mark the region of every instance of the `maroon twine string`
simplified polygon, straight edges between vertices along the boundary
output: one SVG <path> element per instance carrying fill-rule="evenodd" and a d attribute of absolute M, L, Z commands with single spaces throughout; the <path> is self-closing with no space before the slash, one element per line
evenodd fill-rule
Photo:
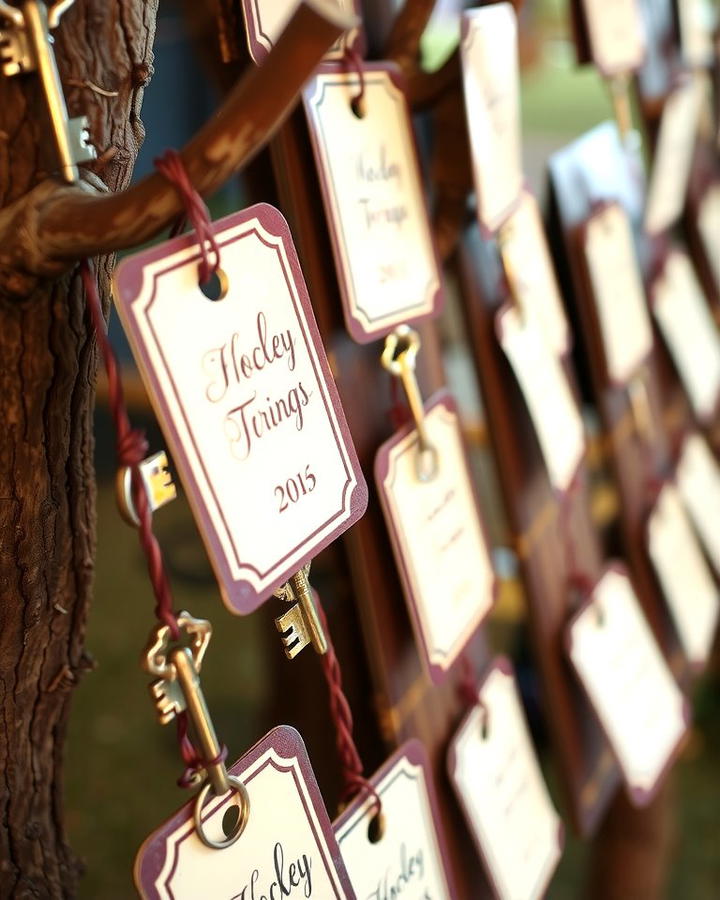
<path fill-rule="evenodd" d="M 483 736 L 484 738 L 488 727 L 489 717 L 488 709 L 479 694 L 474 668 L 472 663 L 467 653 L 463 653 L 460 658 L 461 670 L 460 680 L 457 686 L 457 693 L 462 703 L 469 709 L 479 708 L 482 716 L 482 726 Z"/>
<path fill-rule="evenodd" d="M 352 712 L 342 686 L 342 672 L 329 633 L 327 619 L 318 595 L 314 591 L 317 611 L 325 633 L 328 647 L 327 651 L 322 657 L 322 666 L 329 692 L 329 707 L 336 734 L 336 746 L 340 759 L 344 786 L 341 796 L 341 803 L 347 803 L 360 792 L 366 792 L 372 797 L 375 808 L 375 815 L 380 815 L 382 808 L 382 801 L 373 784 L 363 776 L 363 765 L 353 737 L 353 721 Z"/>
<path fill-rule="evenodd" d="M 179 634 L 172 596 L 159 545 L 152 529 L 152 516 L 144 484 L 138 467 L 147 453 L 148 444 L 143 431 L 131 427 L 124 400 L 124 395 L 116 358 L 106 332 L 94 276 L 87 260 L 83 260 L 80 266 L 81 274 L 88 302 L 88 308 L 107 374 L 110 409 L 116 433 L 116 449 L 119 466 L 130 468 L 132 481 L 132 499 L 139 521 L 139 540 L 147 561 L 148 571 L 156 603 L 155 616 L 169 627 L 174 640 L 178 640 Z"/>
<path fill-rule="evenodd" d="M 568 588 L 577 590 L 583 596 L 589 595 L 594 586 L 594 581 L 578 564 L 575 539 L 571 526 L 571 520 L 572 502 L 576 495 L 579 487 L 579 478 L 577 474 L 571 482 L 566 492 L 560 496 L 559 521 L 564 553 Z"/>
<path fill-rule="evenodd" d="M 220 261 L 220 253 L 207 207 L 199 194 L 192 184 L 179 154 L 174 149 L 167 149 L 163 155 L 154 160 L 155 169 L 174 186 L 180 195 L 184 208 L 184 215 L 178 219 L 170 233 L 174 235 L 180 232 L 187 219 L 196 235 L 201 254 L 201 259 L 198 270 L 199 284 L 206 284 L 219 267 Z M 208 245 L 215 258 L 211 264 Z"/>
<path fill-rule="evenodd" d="M 119 466 L 129 468 L 131 473 L 133 504 L 139 520 L 139 540 L 147 562 L 149 576 L 156 602 L 155 616 L 168 627 L 174 640 L 178 640 L 180 636 L 170 588 L 160 547 L 152 529 L 152 515 L 145 488 L 138 468 L 148 451 L 148 444 L 143 431 L 131 427 L 124 400 L 124 394 L 116 357 L 106 331 L 95 280 L 88 260 L 83 260 L 79 267 L 88 302 L 88 309 L 107 375 L 110 410 L 116 432 L 116 449 Z M 188 721 L 186 711 L 177 715 L 177 728 L 179 748 L 186 768 L 177 783 L 182 787 L 190 787 L 198 771 L 207 765 L 224 759 L 227 753 L 225 746 L 217 760 L 203 761 L 188 736 Z"/>
<path fill-rule="evenodd" d="M 346 45 L 343 58 L 343 62 L 347 64 L 354 69 L 358 77 L 359 87 L 358 93 L 351 100 L 351 106 L 354 113 L 360 117 L 364 117 L 364 101 L 366 88 L 363 61 L 359 54 L 353 47 Z"/>

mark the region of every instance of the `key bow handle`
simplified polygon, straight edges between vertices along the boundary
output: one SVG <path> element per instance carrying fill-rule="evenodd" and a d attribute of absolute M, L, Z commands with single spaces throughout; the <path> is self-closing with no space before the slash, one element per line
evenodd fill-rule
<path fill-rule="evenodd" d="M 171 629 L 167 624 L 157 626 L 151 634 L 148 644 L 142 658 L 142 666 L 148 674 L 166 680 L 173 680 L 176 674 L 174 664 L 168 660 L 172 640 Z M 184 611 L 177 616 L 177 623 L 180 631 L 189 637 L 189 645 L 196 673 L 200 671 L 203 659 L 212 634 L 212 624 L 207 620 L 196 618 Z"/>
<path fill-rule="evenodd" d="M 381 364 L 394 375 L 401 375 L 404 365 L 414 370 L 416 358 L 421 345 L 418 332 L 405 324 L 397 328 L 386 337 L 383 351 L 381 357 Z"/>

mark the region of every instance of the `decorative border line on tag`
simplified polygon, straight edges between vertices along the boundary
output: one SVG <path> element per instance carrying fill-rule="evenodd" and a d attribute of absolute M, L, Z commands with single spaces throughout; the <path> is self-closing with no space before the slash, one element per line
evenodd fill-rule
<path fill-rule="evenodd" d="M 322 96 L 318 103 L 312 102 L 316 92 L 315 80 L 311 80 L 303 92 L 303 102 L 320 185 L 342 302 L 346 329 L 354 341 L 361 344 L 369 343 L 385 336 L 398 324 L 413 324 L 438 316 L 444 306 L 444 294 L 437 256 L 428 220 L 428 234 L 429 248 L 434 264 L 435 276 L 426 284 L 424 302 L 414 301 L 411 306 L 393 311 L 391 321 L 378 317 L 372 318 L 365 313 L 367 324 L 363 324 L 352 314 L 351 299 L 356 292 L 351 278 L 346 277 L 347 261 L 350 256 L 344 231 L 340 218 L 327 213 L 328 206 L 337 211 L 337 190 L 331 175 L 320 161 L 326 153 L 315 131 L 322 133 L 322 124 L 315 112 L 322 102 Z M 420 193 L 420 198 L 427 217 L 427 203 L 423 194 L 420 161 L 402 74 L 395 64 L 384 62 L 362 64 L 363 85 L 374 84 L 373 75 L 384 74 L 397 92 L 398 115 L 407 121 L 411 163 Z M 361 90 L 360 76 L 355 70 L 336 63 L 325 63 L 318 68 L 316 75 L 337 76 L 338 80 L 330 85 L 345 87 L 357 93 Z M 418 307 L 423 308 L 419 314 L 412 314 L 412 310 Z M 385 85 L 385 78 L 378 82 Z"/>
<path fill-rule="evenodd" d="M 440 816 L 437 795 L 427 753 L 423 744 L 418 739 L 413 738 L 402 745 L 373 775 L 370 780 L 373 786 L 378 789 L 381 801 L 384 793 L 392 783 L 379 790 L 379 786 L 400 760 L 405 759 L 414 767 L 422 771 L 431 821 L 433 823 L 438 855 L 441 861 L 448 891 L 447 898 L 457 897 L 452 881 L 452 869 L 446 841 L 441 827 L 442 821 Z M 344 837 L 351 833 L 358 825 L 362 827 L 364 823 L 363 816 L 374 803 L 374 797 L 361 796 L 347 807 L 333 823 L 333 829 L 340 846 Z M 348 827 L 350 820 L 360 813 L 356 824 Z M 410 777 L 407 772 L 399 772 L 398 776 Z"/>
<path fill-rule="evenodd" d="M 626 388 L 642 367 L 653 354 L 655 339 L 651 320 L 650 325 L 651 344 L 646 353 L 638 362 L 634 370 L 623 379 L 616 379 L 610 372 L 595 291 L 592 281 L 589 262 L 586 256 L 586 248 L 588 240 L 588 230 L 595 220 L 605 214 L 608 209 L 617 206 L 629 217 L 627 210 L 618 199 L 603 199 L 591 205 L 590 214 L 580 223 L 569 230 L 574 252 L 578 254 L 577 264 L 581 283 L 588 302 L 580 304 L 580 317 L 583 324 L 583 331 L 592 336 L 588 342 L 590 355 L 597 358 L 606 383 L 615 388 Z M 643 299 L 647 309 L 647 299 L 641 275 L 641 284 L 643 292 Z M 648 320 L 651 314 L 648 308 Z"/>
<path fill-rule="evenodd" d="M 683 695 L 683 719 L 686 730 L 681 736 L 658 775 L 652 788 L 647 790 L 630 786 L 627 770 L 615 752 L 605 725 L 596 709 L 593 701 L 587 692 L 579 675 L 574 673 L 580 688 L 588 699 L 588 709 L 595 719 L 610 751 L 618 766 L 623 778 L 623 786 L 627 795 L 635 807 L 641 808 L 649 805 L 658 793 L 667 775 L 674 765 L 682 749 L 687 732 L 692 720 L 692 712 L 687 696 Z M 570 658 L 573 644 L 572 629 L 574 624 L 594 603 L 593 595 L 597 587 L 608 572 L 616 572 L 629 580 L 641 615 L 645 618 L 645 614 L 640 606 L 628 568 L 622 563 L 616 560 L 607 564 L 596 582 L 592 593 L 586 597 L 570 618 L 563 633 L 563 642 L 570 668 L 575 672 Z M 667 659 L 658 645 L 658 649 L 673 678 Z M 652 639 L 657 645 L 657 640 L 648 623 Z"/>
<path fill-rule="evenodd" d="M 407 564 L 403 541 L 397 532 L 390 509 L 387 505 L 384 489 L 377 487 L 386 525 L 393 547 L 396 564 L 401 580 L 416 642 L 424 669 L 434 684 L 442 683 L 447 677 L 459 655 L 472 639 L 496 604 L 499 588 L 498 581 L 493 569 L 492 597 L 487 609 L 467 627 L 445 659 L 449 660 L 445 665 L 431 662 L 431 648 L 427 645 L 413 585 L 413 580 Z M 381 486 L 389 474 L 389 454 L 393 447 L 405 439 L 415 431 L 415 425 L 411 423 L 397 431 L 379 448 L 375 460 L 374 470 L 376 485 Z M 480 530 L 483 536 L 492 569 L 491 546 L 485 521 L 480 506 L 467 455 L 467 448 L 462 441 L 462 453 L 466 475 L 471 491 Z M 424 403 L 426 414 L 439 405 L 459 420 L 457 406 L 451 394 L 443 386 Z"/>
<path fill-rule="evenodd" d="M 239 777 L 246 786 L 266 768 L 270 766 L 282 772 L 292 772 L 295 783 L 307 790 L 298 790 L 324 866 L 331 882 L 338 881 L 343 892 L 335 892 L 334 896 L 340 900 L 355 896 L 349 883 L 338 844 L 326 813 L 325 806 L 301 736 L 292 726 L 282 725 L 273 729 L 228 770 L 229 774 Z M 152 892 L 146 895 L 149 900 L 166 900 L 173 897 L 170 881 L 177 866 L 178 847 L 194 833 L 193 802 L 191 800 L 145 841 L 138 852 L 133 873 L 136 886 L 153 885 Z M 203 818 L 204 822 L 233 801 L 233 794 L 207 804 Z M 168 840 L 174 836 L 173 857 L 168 872 Z M 158 892 L 155 885 L 160 877 L 164 877 L 165 896 Z M 213 854 L 229 851 L 212 850 Z"/>
<path fill-rule="evenodd" d="M 137 328 L 134 317 L 125 315 L 125 307 L 141 304 L 141 314 L 146 314 L 155 299 L 155 285 L 159 275 L 189 265 L 201 258 L 194 234 L 184 235 L 120 263 L 114 279 L 116 302 L 144 379 L 150 384 L 149 395 L 169 445 L 219 583 L 224 602 L 235 613 L 246 614 L 255 610 L 273 591 L 360 518 L 367 507 L 368 491 L 357 457 L 336 386 L 324 350 L 297 255 L 286 220 L 273 206 L 262 203 L 219 220 L 213 227 L 220 249 L 254 233 L 264 244 L 276 250 L 310 360 L 323 394 L 322 398 L 347 475 L 341 508 L 281 559 L 267 572 L 260 572 L 252 563 L 245 563 L 224 520 L 222 509 L 211 483 L 184 408 L 152 325 L 147 324 L 165 368 L 163 375 L 171 386 L 174 403 L 180 412 L 186 437 L 181 437 L 172 411 Z M 151 289 L 145 286 L 145 268 L 167 258 L 170 264 L 153 272 Z M 243 571 L 253 573 L 261 586 L 257 587 L 241 575 Z M 194 460 L 185 450 L 186 441 L 190 443 Z M 208 498 L 214 505 L 214 515 L 208 510 Z M 197 468 L 202 472 L 203 480 L 196 478 Z M 325 535 L 316 541 L 312 540 L 323 530 Z M 223 526 L 216 525 L 215 516 Z"/>
<path fill-rule="evenodd" d="M 494 877 L 489 857 L 472 824 L 472 814 L 458 790 L 455 794 L 473 841 L 482 861 L 485 874 L 496 896 L 501 897 L 501 891 Z M 453 781 L 458 764 L 454 738 L 462 733 L 484 714 L 479 706 L 468 711 L 455 731 L 447 753 L 447 769 L 450 780 Z M 495 658 L 485 672 L 478 684 L 477 693 L 480 697 L 487 682 L 496 671 L 513 680 L 516 692 L 518 690 L 515 672 L 511 662 L 506 656 L 502 655 Z M 566 834 L 564 821 L 558 815 L 557 844 L 558 856 L 552 868 L 545 873 L 532 896 L 542 896 L 555 871 L 564 847 Z M 518 702 L 524 715 L 521 700 L 518 696 Z"/>

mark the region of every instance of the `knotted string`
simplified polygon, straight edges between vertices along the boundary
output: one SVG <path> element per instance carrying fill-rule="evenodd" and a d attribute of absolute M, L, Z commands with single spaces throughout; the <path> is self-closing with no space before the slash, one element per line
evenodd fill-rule
<path fill-rule="evenodd" d="M 119 467 L 130 469 L 132 502 L 139 522 L 138 531 L 140 544 L 147 561 L 148 571 L 155 600 L 155 614 L 158 620 L 168 627 L 173 640 L 178 641 L 180 634 L 170 586 L 161 550 L 152 528 L 152 512 L 139 468 L 148 451 L 148 444 L 143 430 L 132 428 L 127 411 L 117 360 L 106 330 L 95 278 L 88 260 L 83 260 L 79 267 L 87 298 L 89 314 L 107 374 L 110 411 L 116 435 L 116 451 Z M 196 231 L 201 252 L 199 279 L 201 284 L 207 283 L 219 265 L 219 250 L 207 208 L 187 176 L 179 154 L 169 149 L 156 163 L 156 167 L 178 190 L 184 203 L 186 216 Z M 187 712 L 183 711 L 177 715 L 177 733 L 180 752 L 187 767 L 177 783 L 183 787 L 193 786 L 199 771 L 226 758 L 227 749 L 224 745 L 216 760 L 203 760 L 189 737 Z M 214 264 L 210 262 L 207 244 L 216 258 Z M 185 216 L 176 224 L 182 228 Z"/>

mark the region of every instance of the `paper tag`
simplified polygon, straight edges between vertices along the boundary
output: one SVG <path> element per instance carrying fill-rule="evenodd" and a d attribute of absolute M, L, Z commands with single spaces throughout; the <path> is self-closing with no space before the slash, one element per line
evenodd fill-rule
<path fill-rule="evenodd" d="M 715 23 L 715 16 L 711 0 L 676 0 L 675 5 L 677 11 L 681 49 L 684 62 L 690 67 L 702 67 L 711 66 L 713 61 L 713 30 Z"/>
<path fill-rule="evenodd" d="M 208 848 L 198 837 L 193 820 L 194 801 L 190 802 L 145 841 L 136 858 L 134 872 L 135 883 L 143 900 L 248 900 L 266 898 L 355 898 L 302 738 L 293 728 L 282 726 L 271 731 L 228 771 L 242 780 L 249 797 L 249 817 L 244 830 L 236 842 L 224 850 Z M 214 840 L 224 840 L 223 817 L 236 802 L 236 793 L 206 803 L 203 819 L 204 832 Z"/>
<path fill-rule="evenodd" d="M 703 92 L 703 86 L 699 78 L 690 76 L 675 89 L 665 103 L 660 123 L 648 189 L 645 216 L 645 228 L 650 235 L 660 234 L 673 225 L 681 215 L 684 206 L 697 132 Z"/>
<path fill-rule="evenodd" d="M 712 270 L 716 287 L 720 292 L 720 182 L 714 182 L 703 195 L 698 212 L 698 227 L 706 258 Z"/>
<path fill-rule="evenodd" d="M 454 401 L 442 390 L 426 404 L 425 423 L 429 440 L 437 451 L 438 470 L 432 480 L 421 482 L 416 473 L 417 433 L 414 428 L 405 428 L 380 447 L 375 462 L 375 477 L 402 582 L 423 660 L 434 683 L 442 680 L 493 605 L 495 582 L 486 536 L 477 505 Z"/>
<path fill-rule="evenodd" d="M 603 76 L 608 77 L 613 75 L 637 70 L 643 63 L 645 54 L 645 31 L 637 0 L 582 0 L 592 58 Z"/>
<path fill-rule="evenodd" d="M 198 287 L 198 247 L 193 236 L 184 236 L 124 260 L 118 268 L 114 283 L 117 305 L 155 409 L 191 503 L 226 604 L 235 613 L 250 613 L 293 573 L 362 516 L 367 502 L 367 491 L 319 335 L 287 223 L 273 207 L 262 204 L 225 218 L 213 226 L 221 251 L 221 266 L 228 280 L 227 296 L 213 303 Z"/>
<path fill-rule="evenodd" d="M 684 252 L 672 250 L 661 273 L 652 286 L 652 310 L 695 413 L 701 421 L 709 422 L 717 411 L 720 394 L 720 335 L 690 260 Z"/>
<path fill-rule="evenodd" d="M 691 665 L 702 666 L 707 660 L 712 647 L 718 619 L 719 603 L 718 591 L 676 487 L 666 483 L 658 497 L 648 522 L 648 544 L 650 556 L 684 651 Z"/>
<path fill-rule="evenodd" d="M 478 218 L 482 227 L 489 232 L 495 232 L 518 201 L 523 184 L 523 177 L 519 99 L 519 71 L 517 41 L 517 22 L 512 3 L 505 2 L 463 13 L 461 48 L 465 104 L 470 139 Z"/>
<path fill-rule="evenodd" d="M 653 336 L 645 295 L 630 224 L 627 214 L 621 206 L 613 203 L 606 206 L 590 218 L 585 229 L 584 250 L 591 287 L 599 322 L 599 327 L 609 379 L 616 384 L 624 384 L 631 378 L 652 349 Z"/>
<path fill-rule="evenodd" d="M 373 840 L 374 800 L 365 794 L 351 804 L 334 825 L 335 833 L 352 886 L 358 898 L 365 900 L 389 900 L 402 896 L 440 900 L 456 896 L 450 888 L 445 868 L 446 850 L 440 839 L 437 805 L 425 749 L 417 740 L 404 745 L 371 779 L 381 800 L 383 829 L 379 840 Z"/>
<path fill-rule="evenodd" d="M 589 600 L 570 623 L 567 633 L 569 657 L 618 761 L 631 800 L 637 806 L 649 803 L 664 773 L 677 753 L 689 721 L 689 708 L 670 671 L 646 622 L 627 574 L 618 565 L 608 568 L 597 584 Z"/>
<path fill-rule="evenodd" d="M 386 335 L 396 326 L 438 314 L 442 303 L 441 281 L 430 231 L 408 106 L 398 71 L 384 64 L 363 65 L 364 117 L 357 116 L 351 104 L 361 89 L 359 72 L 324 65 L 304 91 L 304 101 L 328 219 L 348 330 L 355 341 L 365 343 Z"/>
<path fill-rule="evenodd" d="M 297 0 L 242 0 L 242 6 L 249 51 L 254 62 L 259 65 L 263 63 L 266 57 L 282 33 L 290 17 L 297 5 Z M 341 59 L 347 46 L 354 47 L 358 41 L 360 32 L 357 27 L 347 32 L 338 39 L 326 54 L 327 59 Z M 328 0 L 342 10 L 350 14 L 355 13 L 357 9 L 355 0 Z"/>
<path fill-rule="evenodd" d="M 503 226 L 500 241 L 502 259 L 515 301 L 522 307 L 523 315 L 538 322 L 551 349 L 557 356 L 563 356 L 570 351 L 571 337 L 551 259 L 543 225 L 536 199 L 529 191 L 523 191 L 520 204 Z"/>
<path fill-rule="evenodd" d="M 526 402 L 552 486 L 561 493 L 568 489 L 584 455 L 585 443 L 583 422 L 564 369 L 546 342 L 536 323 L 524 318 L 515 306 L 501 309 L 496 320 L 500 342 L 510 362 Z"/>
<path fill-rule="evenodd" d="M 720 468 L 706 441 L 699 434 L 691 434 L 684 442 L 676 472 L 676 482 L 684 503 L 716 573 L 720 576 Z"/>
<path fill-rule="evenodd" d="M 480 704 L 467 715 L 450 745 L 448 763 L 450 778 L 499 900 L 532 900 L 542 897 L 560 858 L 564 842 L 564 828 L 552 804 L 540 771 L 520 702 L 511 665 L 507 659 L 499 658 L 479 689 Z"/>

